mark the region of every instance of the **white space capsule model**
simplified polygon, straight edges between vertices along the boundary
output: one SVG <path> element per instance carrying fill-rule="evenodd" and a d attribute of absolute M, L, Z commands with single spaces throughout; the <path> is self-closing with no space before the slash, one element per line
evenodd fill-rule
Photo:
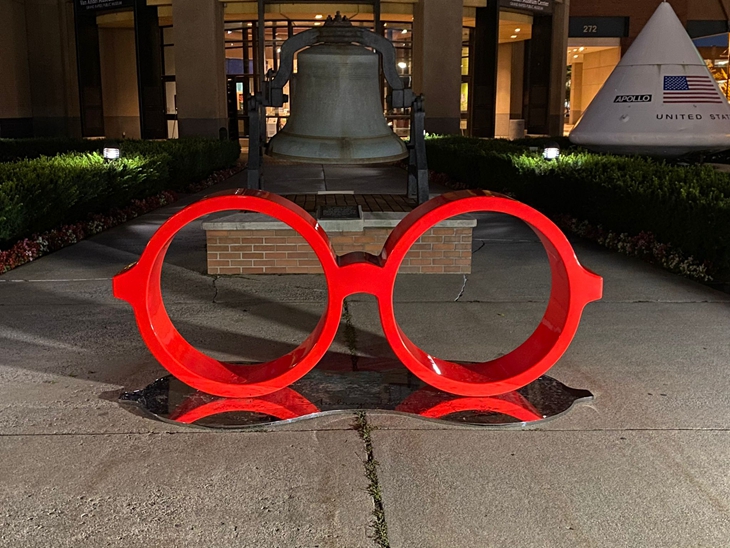
<path fill-rule="evenodd" d="M 730 106 L 669 3 L 663 1 L 587 109 L 569 136 L 571 142 L 599 152 L 661 156 L 678 156 L 699 151 L 718 151 L 730 148 Z"/>

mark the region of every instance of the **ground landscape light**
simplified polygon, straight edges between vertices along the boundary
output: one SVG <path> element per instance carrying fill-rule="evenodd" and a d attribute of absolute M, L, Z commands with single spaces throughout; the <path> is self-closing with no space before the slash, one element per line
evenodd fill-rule
<path fill-rule="evenodd" d="M 560 155 L 560 148 L 558 144 L 554 142 L 550 142 L 546 144 L 543 153 L 543 158 L 547 160 L 552 160 L 557 159 Z"/>
<path fill-rule="evenodd" d="M 119 159 L 120 155 L 120 149 L 118 148 L 108 147 L 110 148 L 104 148 L 103 151 L 103 155 L 104 159 L 108 161 L 111 160 Z"/>

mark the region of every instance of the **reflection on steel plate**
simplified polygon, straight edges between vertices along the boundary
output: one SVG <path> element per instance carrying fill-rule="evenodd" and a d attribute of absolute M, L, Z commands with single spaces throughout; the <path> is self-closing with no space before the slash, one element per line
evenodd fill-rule
<path fill-rule="evenodd" d="M 163 421 L 213 428 L 242 428 L 281 423 L 328 413 L 361 410 L 407 414 L 421 418 L 470 425 L 496 426 L 501 425 L 525 425 L 545 420 L 566 412 L 576 403 L 594 399 L 589 391 L 570 388 L 546 375 L 519 390 L 498 396 L 484 397 L 461 397 L 441 391 L 427 385 L 397 362 L 374 359 L 361 358 L 355 370 L 349 361 L 324 361 L 307 376 L 289 387 L 264 396 L 248 398 L 225 398 L 196 391 L 171 376 L 161 378 L 144 389 L 122 394 L 119 402 Z"/>

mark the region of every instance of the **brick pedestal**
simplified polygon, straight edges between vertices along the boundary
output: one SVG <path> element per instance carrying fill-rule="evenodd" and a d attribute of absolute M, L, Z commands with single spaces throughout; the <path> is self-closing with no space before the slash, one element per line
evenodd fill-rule
<path fill-rule="evenodd" d="M 208 273 L 217 275 L 266 274 L 309 274 L 322 272 L 318 259 L 304 239 L 285 224 L 265 216 L 251 213 L 240 213 L 203 223 L 207 238 L 207 255 Z M 401 265 L 400 272 L 419 274 L 447 273 L 466 274 L 471 272 L 472 229 L 476 224 L 476 220 L 467 216 L 445 220 L 429 230 L 414 244 Z M 341 255 L 355 251 L 379 254 L 389 234 L 406 213 L 392 212 L 366 212 L 359 221 L 319 221 L 328 235 L 336 254 Z"/>

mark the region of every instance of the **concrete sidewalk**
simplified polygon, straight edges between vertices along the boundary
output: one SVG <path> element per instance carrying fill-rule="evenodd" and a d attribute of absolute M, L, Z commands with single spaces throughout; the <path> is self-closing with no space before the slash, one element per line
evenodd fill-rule
<path fill-rule="evenodd" d="M 374 547 L 372 480 L 381 494 L 390 547 L 404 547 L 720 547 L 730 545 L 730 296 L 579 240 L 573 243 L 581 262 L 604 277 L 605 297 L 587 308 L 575 341 L 550 375 L 571 386 L 592 390 L 597 399 L 535 429 L 487 430 L 436 423 L 383 413 L 368 413 L 378 477 L 366 477 L 366 447 L 355 429 L 353 413 L 315 418 L 258 432 L 211 431 L 166 424 L 132 414 L 116 402 L 119 392 L 142 388 L 166 373 L 149 354 L 138 333 L 129 305 L 112 297 L 110 277 L 139 256 L 152 232 L 171 215 L 199 194 L 0 276 L 0 547 L 75 547 L 128 546 Z M 474 272 L 465 279 L 459 275 L 412 275 L 399 278 L 396 294 L 398 320 L 411 339 L 436 355 L 461 360 L 483 360 L 509 351 L 534 329 L 546 305 L 550 283 L 546 257 L 538 240 L 522 224 L 496 215 L 479 214 L 475 233 Z M 172 244 L 162 276 L 166 307 L 182 335 L 217 358 L 265 360 L 294 348 L 314 328 L 327 295 L 321 276 L 256 276 L 216 279 L 205 275 L 205 238 L 199 223 L 184 230 Z M 397 168 L 269 165 L 266 169 L 267 189 L 281 193 L 323 190 L 404 193 L 405 173 Z M 372 297 L 360 294 L 348 299 L 360 357 L 390 356 Z M 331 351 L 347 357 L 351 351 L 341 331 Z M 243 185 L 244 173 L 202 193 Z"/>

